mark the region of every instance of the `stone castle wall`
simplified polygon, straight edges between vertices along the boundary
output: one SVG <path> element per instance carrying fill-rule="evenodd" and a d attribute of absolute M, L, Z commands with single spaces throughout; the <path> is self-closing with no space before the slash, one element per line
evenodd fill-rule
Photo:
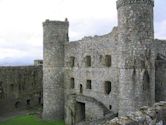
<path fill-rule="evenodd" d="M 65 46 L 65 90 L 66 100 L 65 98 L 66 103 L 65 108 L 67 112 L 66 111 L 67 116 L 65 117 L 70 117 L 70 107 L 72 107 L 71 103 L 66 102 L 70 102 L 68 95 L 69 96 L 73 94 L 80 95 L 80 94 L 89 97 L 94 98 L 98 101 L 104 104 L 107 109 L 116 113 L 118 112 L 118 73 L 117 64 L 118 60 L 116 52 L 117 52 L 117 28 L 115 27 L 112 32 L 103 36 L 87 37 L 79 41 L 67 43 Z M 102 107 L 98 107 L 95 103 L 92 104 L 91 102 L 85 101 L 86 109 L 85 108 L 86 116 L 85 120 L 93 120 L 97 118 L 101 118 L 105 116 L 104 115 L 102 111 L 100 111 L 94 115 L 94 113 L 99 111 L 98 110 Z M 107 95 L 106 90 L 105 82 L 110 82 L 111 84 L 111 90 Z M 91 57 L 91 66 L 86 66 L 86 59 L 87 55 Z M 110 66 L 106 66 L 106 56 L 108 56 L 108 54 L 111 58 L 110 62 L 111 64 Z M 74 85 L 75 86 L 71 87 L 71 78 L 75 79 L 74 80 Z M 72 67 L 71 64 L 71 57 L 74 57 L 74 64 Z M 88 85 L 87 80 L 91 81 L 90 86 L 91 86 L 89 89 L 87 83 Z"/>
<path fill-rule="evenodd" d="M 80 125 L 87 124 L 96 124 L 98 120 L 102 123 L 106 118 L 110 119 L 114 116 L 122 116 L 135 111 L 143 106 L 149 106 L 153 105 L 155 101 L 164 101 L 166 96 L 165 90 L 166 86 L 165 83 L 166 45 L 164 40 L 154 40 L 153 14 L 154 0 L 117 0 L 118 20 L 118 26 L 114 28 L 112 32 L 102 36 L 86 37 L 77 41 L 68 42 L 68 28 L 69 24 L 68 21 L 52 21 L 46 20 L 43 25 L 44 29 L 44 66 L 43 70 L 44 74 L 44 106 L 43 119 L 61 119 L 65 115 L 65 121 L 67 125 L 71 125 L 76 124 Z"/>
<path fill-rule="evenodd" d="M 155 100 L 156 102 L 161 101 L 165 101 L 166 99 L 166 83 L 165 85 L 166 81 L 166 77 L 165 79 L 166 73 L 166 40 L 157 40 L 156 38 L 155 42 L 156 48 L 155 46 L 156 50 L 156 59 L 155 64 L 156 68 L 155 77 L 156 75 L 155 84 L 155 89 L 156 87 L 155 91 L 156 95 Z"/>
<path fill-rule="evenodd" d="M 42 87 L 43 89 L 42 82 L 42 77 L 43 75 L 42 66 L 10 66 L 6 67 L 0 67 L 0 114 L 6 113 L 12 111 L 23 109 L 24 109 L 28 107 L 38 106 L 42 104 Z"/>

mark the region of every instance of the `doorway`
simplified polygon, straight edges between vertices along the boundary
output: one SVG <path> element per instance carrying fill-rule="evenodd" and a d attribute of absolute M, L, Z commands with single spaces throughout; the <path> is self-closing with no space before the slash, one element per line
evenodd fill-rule
<path fill-rule="evenodd" d="M 77 102 L 76 103 L 76 123 L 78 123 L 82 121 L 85 121 L 85 103 Z"/>

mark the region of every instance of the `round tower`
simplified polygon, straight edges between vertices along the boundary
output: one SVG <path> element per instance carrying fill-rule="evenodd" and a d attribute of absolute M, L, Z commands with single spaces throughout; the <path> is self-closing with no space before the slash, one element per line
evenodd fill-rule
<path fill-rule="evenodd" d="M 43 109 L 43 118 L 46 119 L 63 119 L 64 117 L 64 69 L 64 45 L 68 40 L 68 30 L 69 24 L 67 20 L 67 18 L 64 22 L 60 21 L 52 21 L 46 20 L 43 24 L 43 48 L 44 46 L 43 54 L 44 58 L 43 63 L 43 98 L 44 102 Z"/>
<path fill-rule="evenodd" d="M 155 69 L 154 65 L 155 61 L 155 53 L 153 45 L 154 45 L 154 37 L 153 18 L 153 14 L 154 0 L 117 0 L 118 18 L 118 29 L 119 51 L 119 115 L 122 116 L 134 111 L 143 106 L 152 105 L 155 100 Z"/>

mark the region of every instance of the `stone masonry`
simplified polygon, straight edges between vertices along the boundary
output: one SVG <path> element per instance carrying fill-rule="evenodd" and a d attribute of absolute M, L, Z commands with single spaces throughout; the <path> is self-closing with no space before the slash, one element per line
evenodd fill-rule
<path fill-rule="evenodd" d="M 43 86 L 42 82 L 43 74 L 42 65 L 38 65 L 37 62 L 38 62 L 36 59 L 35 63 L 36 61 L 35 65 L 27 66 L 1 66 L 0 69 L 0 115 L 2 115 L 5 113 L 23 110 L 37 106 L 42 106 L 43 100 L 43 94 L 42 90 Z"/>
<path fill-rule="evenodd" d="M 43 89 L 44 100 L 43 119 L 65 119 L 66 125 L 87 125 L 89 124 L 96 125 L 103 121 L 119 116 L 124 116 L 129 113 L 134 112 L 141 107 L 146 106 L 152 106 L 155 102 L 166 101 L 166 94 L 165 90 L 166 86 L 165 82 L 166 80 L 165 76 L 166 72 L 166 40 L 162 40 L 154 39 L 153 14 L 154 0 L 117 0 L 118 22 L 118 26 L 114 27 L 111 32 L 102 36 L 86 37 L 77 41 L 69 41 L 68 36 L 68 31 L 69 23 L 67 19 L 64 21 L 55 21 L 47 20 L 43 23 L 44 35 L 44 49 L 43 80 L 44 84 Z"/>

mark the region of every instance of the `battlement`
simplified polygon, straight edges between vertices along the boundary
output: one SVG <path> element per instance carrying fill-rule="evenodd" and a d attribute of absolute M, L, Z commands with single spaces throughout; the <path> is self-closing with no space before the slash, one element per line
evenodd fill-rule
<path fill-rule="evenodd" d="M 53 21 L 48 19 L 47 18 L 45 22 L 43 22 L 43 26 L 47 25 L 51 25 L 64 26 L 68 26 L 69 24 L 68 19 L 66 17 L 65 21 Z"/>
<path fill-rule="evenodd" d="M 121 8 L 120 7 L 134 4 L 145 4 L 149 5 L 154 6 L 154 0 L 118 0 L 116 4 L 117 4 L 117 9 Z"/>

